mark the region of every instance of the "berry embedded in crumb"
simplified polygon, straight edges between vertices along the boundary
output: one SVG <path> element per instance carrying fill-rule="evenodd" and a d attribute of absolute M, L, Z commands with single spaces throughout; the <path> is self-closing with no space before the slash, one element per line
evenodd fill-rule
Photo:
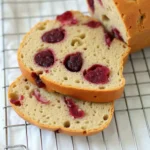
<path fill-rule="evenodd" d="M 109 68 L 105 67 L 107 66 L 103 66 L 101 65 L 98 64 L 94 65 L 87 70 L 86 69 L 83 73 L 84 78 L 88 81 L 95 84 L 106 84 L 109 80 L 110 71 Z"/>
<path fill-rule="evenodd" d="M 78 52 L 71 54 L 67 55 L 64 61 L 64 66 L 65 64 L 66 69 L 72 72 L 79 72 L 81 70 L 83 62 L 82 56 L 80 52 Z"/>
<path fill-rule="evenodd" d="M 113 37 L 110 33 L 105 31 L 104 35 L 105 37 L 105 41 L 108 46 L 110 46 L 113 39 Z"/>
<path fill-rule="evenodd" d="M 123 39 L 121 35 L 120 34 L 119 30 L 115 28 L 113 30 L 112 28 L 112 33 L 114 36 L 116 38 L 122 41 L 123 41 Z"/>
<path fill-rule="evenodd" d="M 57 28 L 53 29 L 49 31 L 44 33 L 41 38 L 43 42 L 50 43 L 57 43 L 61 41 L 65 38 L 65 30 L 61 28 Z"/>
<path fill-rule="evenodd" d="M 49 73 L 49 70 L 45 70 L 46 73 Z"/>
<path fill-rule="evenodd" d="M 34 72 L 32 72 L 31 75 L 34 80 L 36 84 L 39 88 L 45 88 L 46 86 L 45 85 L 40 78 L 39 75 L 38 75 Z"/>
<path fill-rule="evenodd" d="M 86 26 L 93 28 L 97 28 L 101 26 L 102 24 L 100 22 L 92 20 L 92 21 L 89 22 L 84 25 L 88 25 Z"/>
<path fill-rule="evenodd" d="M 22 105 L 21 102 L 24 98 L 24 96 L 22 95 L 18 96 L 20 97 L 18 98 L 17 94 L 16 96 L 11 98 L 10 101 L 11 103 L 17 106 L 21 106 Z"/>
<path fill-rule="evenodd" d="M 103 6 L 102 0 L 98 0 L 101 6 Z"/>
<path fill-rule="evenodd" d="M 76 119 L 77 118 L 81 118 L 85 116 L 85 112 L 83 110 L 79 109 L 79 107 L 75 104 L 71 98 L 64 97 L 64 100 L 66 104 L 69 109 L 70 115 L 74 117 Z"/>
<path fill-rule="evenodd" d="M 15 100 L 11 99 L 10 102 L 13 104 L 17 106 L 21 106 L 21 102 L 19 100 Z"/>
<path fill-rule="evenodd" d="M 67 12 L 62 13 L 64 14 L 58 15 L 56 19 L 62 23 L 62 24 L 66 24 L 70 25 L 77 24 L 78 23 L 76 19 L 74 19 L 74 17 L 71 11 L 65 11 Z"/>
<path fill-rule="evenodd" d="M 94 0 L 87 0 L 89 6 L 92 12 L 94 13 L 95 10 L 94 5 Z"/>
<path fill-rule="evenodd" d="M 50 101 L 46 99 L 47 98 L 41 96 L 40 92 L 36 89 L 35 89 L 32 94 L 36 99 L 38 101 L 43 104 L 49 104 L 50 102 Z"/>
<path fill-rule="evenodd" d="M 21 102 L 24 98 L 24 96 L 22 95 L 21 96 L 20 94 L 19 99 Z"/>
<path fill-rule="evenodd" d="M 45 49 L 47 50 L 43 50 L 39 52 L 36 54 L 35 53 L 34 59 L 35 63 L 42 67 L 49 67 L 53 65 L 54 63 L 54 56 L 51 50 L 49 49 Z"/>

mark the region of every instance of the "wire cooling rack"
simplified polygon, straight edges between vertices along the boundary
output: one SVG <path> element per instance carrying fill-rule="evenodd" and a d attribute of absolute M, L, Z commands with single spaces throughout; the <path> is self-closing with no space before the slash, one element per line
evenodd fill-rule
<path fill-rule="evenodd" d="M 0 66 L 1 70 L 0 75 L 0 83 L 1 87 L 0 92 L 1 97 L 0 102 L 0 150 L 8 149 L 9 150 L 150 150 L 150 48 L 147 48 L 137 53 L 131 55 L 125 67 L 124 73 L 126 80 L 126 85 L 124 94 L 120 100 L 115 102 L 115 110 L 114 117 L 109 127 L 105 130 L 97 135 L 86 137 L 80 137 L 76 136 L 74 137 L 38 129 L 37 127 L 33 126 L 19 118 L 10 106 L 7 100 L 7 89 L 9 85 L 15 78 L 21 74 L 18 67 L 16 56 L 16 52 L 23 35 L 35 24 L 40 21 L 46 19 L 51 19 L 63 12 L 70 9 L 83 11 L 81 12 L 88 14 L 85 0 L 2 0 L 0 10 L 0 43 Z"/>

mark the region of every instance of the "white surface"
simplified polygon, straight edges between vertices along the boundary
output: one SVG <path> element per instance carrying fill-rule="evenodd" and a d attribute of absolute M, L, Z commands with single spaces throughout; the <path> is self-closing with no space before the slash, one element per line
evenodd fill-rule
<path fill-rule="evenodd" d="M 42 130 L 41 132 L 37 127 L 30 125 L 27 126 L 27 133 L 25 126 L 16 127 L 12 127 L 8 129 L 8 145 L 22 144 L 27 146 L 27 136 L 28 138 L 28 144 L 29 150 L 99 150 L 150 150 L 150 137 L 148 132 L 150 125 L 150 108 L 148 108 L 143 111 L 142 106 L 146 107 L 150 107 L 150 78 L 149 74 L 147 70 L 150 69 L 150 48 L 146 48 L 142 53 L 142 51 L 131 55 L 132 61 L 129 60 L 126 65 L 124 70 L 127 83 L 125 90 L 125 94 L 126 98 L 122 97 L 120 100 L 115 102 L 115 110 L 116 110 L 114 118 L 110 125 L 104 132 L 88 137 L 77 137 L 79 136 L 72 137 L 62 134 L 56 134 L 53 132 Z M 0 94 L 1 98 L 0 107 L 0 150 L 3 150 L 5 146 L 5 130 L 4 128 L 5 124 L 4 122 L 6 118 L 5 116 L 5 112 L 3 108 L 5 106 L 4 91 L 4 70 L 2 70 L 3 66 L 3 54 L 2 50 L 6 50 L 5 53 L 5 61 L 6 85 L 9 85 L 16 77 L 20 75 L 20 70 L 12 67 L 16 67 L 18 66 L 16 58 L 16 51 L 15 51 L 18 47 L 20 41 L 25 32 L 29 30 L 29 28 L 39 21 L 43 19 L 47 19 L 52 18 L 57 14 L 61 13 L 68 9 L 78 9 L 85 13 L 87 12 L 87 8 L 85 4 L 85 0 L 45 0 L 45 2 L 41 0 L 16 0 L 18 3 L 13 3 L 16 1 L 14 0 L 4 0 L 3 9 L 4 7 L 3 25 L 4 23 L 4 35 L 2 36 L 0 24 Z M 7 125 L 15 125 L 20 124 L 20 125 L 25 123 L 11 108 L 7 108 Z M 24 150 L 20 146 L 17 150 Z M 3 48 L 2 38 L 4 42 L 4 46 Z M 133 73 L 133 70 L 136 71 L 136 74 Z M 141 94 L 141 100 L 139 95 L 139 94 Z M 27 2 L 22 4 L 21 2 Z M 135 85 L 137 81 L 138 85 Z M 129 113 L 127 109 L 130 109 Z M 132 109 L 138 109 L 136 110 L 131 110 Z M 146 60 L 143 58 L 146 57 Z M 31 17 L 30 19 L 27 17 Z M 1 25 L 1 19 L 0 22 Z"/>

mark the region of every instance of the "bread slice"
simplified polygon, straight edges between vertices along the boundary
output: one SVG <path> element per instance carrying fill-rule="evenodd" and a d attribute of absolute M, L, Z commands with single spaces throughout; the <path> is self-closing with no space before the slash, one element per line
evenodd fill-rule
<path fill-rule="evenodd" d="M 109 31 L 113 34 L 120 39 L 124 40 L 131 48 L 131 52 L 135 52 L 142 49 L 143 48 L 150 46 L 150 16 L 150 8 L 149 10 L 150 1 L 134 0 L 87 0 L 89 8 L 89 10 L 92 16 L 100 20 L 106 28 Z"/>
<path fill-rule="evenodd" d="M 47 91 L 51 91 L 51 90 L 80 99 L 87 101 L 96 102 L 109 102 L 119 98 L 122 95 L 125 83 L 125 80 L 122 74 L 123 68 L 123 62 L 127 57 L 130 49 L 127 45 L 120 41 L 116 39 L 114 39 L 105 31 L 100 22 L 90 17 L 84 15 L 79 12 L 69 11 L 61 15 L 55 20 L 41 22 L 34 27 L 29 33 L 27 33 L 22 42 L 18 51 L 18 61 L 22 72 L 25 77 L 34 84 L 36 84 L 40 87 L 44 87 Z"/>
<path fill-rule="evenodd" d="M 8 90 L 8 97 L 13 108 L 20 117 L 21 117 L 30 123 L 35 125 L 39 127 L 39 128 L 51 130 L 53 131 L 66 133 L 70 135 L 89 135 L 94 134 L 101 131 L 106 128 L 109 124 L 112 118 L 114 109 L 114 105 L 113 102 L 109 103 L 97 103 L 85 102 L 62 95 L 55 92 L 54 93 L 50 93 L 41 88 L 39 88 L 31 83 L 27 79 L 22 76 L 21 76 L 17 79 L 11 84 Z M 69 107 L 65 102 L 66 98 L 71 100 L 74 106 L 76 106 L 72 108 L 78 108 L 78 114 L 76 112 L 74 118 L 71 111 L 69 113 Z M 32 93 L 35 91 L 39 92 L 35 95 Z"/>

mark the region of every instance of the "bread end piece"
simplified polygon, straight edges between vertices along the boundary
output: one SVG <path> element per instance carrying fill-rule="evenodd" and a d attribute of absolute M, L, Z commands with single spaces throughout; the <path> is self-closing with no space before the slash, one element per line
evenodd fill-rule
<path fill-rule="evenodd" d="M 86 136 L 95 134 L 105 129 L 110 123 L 112 119 L 114 110 L 114 103 L 105 103 L 107 104 L 99 103 L 93 103 L 85 102 L 74 99 L 74 100 L 78 106 L 84 110 L 85 110 L 86 116 L 80 119 L 74 119 L 68 114 L 68 110 L 64 104 L 64 101 L 61 99 L 63 96 L 57 93 L 49 93 L 43 90 L 44 89 L 39 89 L 34 85 L 30 83 L 27 79 L 22 76 L 21 76 L 15 80 L 10 86 L 8 90 L 8 95 L 9 101 L 15 93 L 17 95 L 22 95 L 25 97 L 22 101 L 23 104 L 21 106 L 17 106 L 13 104 L 10 102 L 10 103 L 12 107 L 19 116 L 28 122 L 42 129 L 44 129 L 54 131 L 58 133 L 64 133 L 70 135 L 75 135 Z M 34 97 L 30 97 L 29 95 L 31 91 L 35 88 L 39 90 L 44 96 L 49 98 L 50 99 L 50 103 L 49 105 L 45 105 L 38 102 Z M 70 128 L 69 126 L 65 127 L 64 123 L 69 123 Z M 61 110 L 57 108 L 61 105 Z M 98 111 L 94 114 L 91 114 L 95 111 Z M 54 111 L 55 115 L 51 115 Z M 44 119 L 47 118 L 48 116 L 48 120 Z M 51 116 L 48 115 L 50 114 Z"/>

